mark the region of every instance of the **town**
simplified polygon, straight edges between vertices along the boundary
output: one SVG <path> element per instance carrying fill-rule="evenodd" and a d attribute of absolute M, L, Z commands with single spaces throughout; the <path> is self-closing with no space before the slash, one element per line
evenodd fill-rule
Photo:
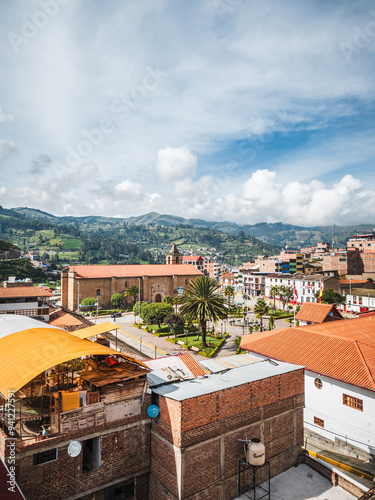
<path fill-rule="evenodd" d="M 326 242 L 296 250 L 285 248 L 275 257 L 260 255 L 237 268 L 212 261 L 205 255 L 184 255 L 174 243 L 165 256 L 165 264 L 111 265 L 70 265 L 56 271 L 34 250 L 24 255 L 35 269 L 45 269 L 45 282 L 34 285 L 31 278 L 8 277 L 0 288 L 0 364 L 2 485 L 18 499 L 143 498 L 241 498 L 242 494 L 262 492 L 268 499 L 279 475 L 290 474 L 288 488 L 298 480 L 293 474 L 295 467 L 307 467 L 315 485 L 324 480 L 345 498 L 370 498 L 375 471 L 374 382 L 375 267 L 375 233 L 350 236 L 346 248 L 336 248 Z M 2 252 L 0 265 L 23 257 L 15 249 Z"/>

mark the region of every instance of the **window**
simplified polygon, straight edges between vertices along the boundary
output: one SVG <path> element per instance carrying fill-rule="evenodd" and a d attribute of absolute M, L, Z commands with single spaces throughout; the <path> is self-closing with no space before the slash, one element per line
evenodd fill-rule
<path fill-rule="evenodd" d="M 33 466 L 39 465 L 47 462 L 52 461 L 57 459 L 57 448 L 53 448 L 55 449 L 48 450 L 43 452 L 37 453 L 33 455 Z"/>
<path fill-rule="evenodd" d="M 89 439 L 82 442 L 82 461 L 83 459 L 82 468 L 82 472 L 85 473 L 90 471 L 93 469 L 99 468 L 101 464 L 101 454 L 100 437 L 96 437 L 98 438 Z"/>
<path fill-rule="evenodd" d="M 343 395 L 343 404 L 359 410 L 362 411 L 363 411 L 363 400 L 344 394 Z"/>
<path fill-rule="evenodd" d="M 319 418 L 314 416 L 314 424 L 319 426 L 323 428 L 324 428 L 324 420 L 323 420 Z"/>
<path fill-rule="evenodd" d="M 359 305 L 362 305 L 362 296 L 361 298 L 359 295 L 358 300 Z"/>
<path fill-rule="evenodd" d="M 318 378 L 316 378 L 314 382 L 315 387 L 319 389 L 321 389 L 323 385 L 321 380 Z"/>
<path fill-rule="evenodd" d="M 100 289 L 97 289 L 96 295 L 99 296 L 100 296 Z"/>
<path fill-rule="evenodd" d="M 128 282 L 126 280 L 125 282 L 125 288 L 129 287 L 128 286 Z"/>

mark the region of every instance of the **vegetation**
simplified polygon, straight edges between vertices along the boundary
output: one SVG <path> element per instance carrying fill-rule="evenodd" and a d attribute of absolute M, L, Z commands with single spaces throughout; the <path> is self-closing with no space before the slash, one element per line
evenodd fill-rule
<path fill-rule="evenodd" d="M 124 297 L 133 297 L 134 302 L 133 305 L 134 307 L 136 299 L 136 298 L 139 293 L 139 287 L 135 285 L 131 285 L 128 290 L 124 293 Z"/>
<path fill-rule="evenodd" d="M 321 303 L 340 305 L 345 303 L 345 297 L 331 289 L 324 289 L 322 293 L 321 299 Z M 315 293 L 315 296 L 317 300 L 319 300 L 319 295 L 320 291 L 319 291 Z"/>
<path fill-rule="evenodd" d="M 256 315 L 256 317 L 260 319 L 260 331 L 264 331 L 263 330 L 262 318 L 269 313 L 269 307 L 267 303 L 266 303 L 264 299 L 259 299 L 254 306 L 254 311 Z"/>
<path fill-rule="evenodd" d="M 196 279 L 195 281 L 189 281 L 190 288 L 186 290 L 185 294 L 181 299 L 180 314 L 184 317 L 193 320 L 197 320 L 200 324 L 202 336 L 202 343 L 203 347 L 207 346 L 206 342 L 207 320 L 214 321 L 227 318 L 228 314 L 228 309 L 220 292 L 220 285 L 212 279 L 204 276 Z"/>
<path fill-rule="evenodd" d="M 185 332 L 184 331 L 185 322 L 181 315 L 173 313 L 168 313 L 168 314 L 165 319 L 165 323 L 169 325 L 171 332 L 176 336 L 181 335 Z"/>
<path fill-rule="evenodd" d="M 111 302 L 113 306 L 117 309 L 122 305 L 124 298 L 124 297 L 122 294 L 118 293 L 114 293 L 111 298 Z"/>
<path fill-rule="evenodd" d="M 97 301 L 95 297 L 87 297 L 83 299 L 81 303 L 81 306 L 91 307 L 95 305 Z"/>
<path fill-rule="evenodd" d="M 135 315 L 139 315 L 145 323 L 150 324 L 156 324 L 160 327 L 161 323 L 163 323 L 168 314 L 173 313 L 173 308 L 171 305 L 164 303 L 150 303 L 142 302 L 140 308 L 140 315 L 139 313 L 139 301 L 134 306 L 133 311 Z"/>

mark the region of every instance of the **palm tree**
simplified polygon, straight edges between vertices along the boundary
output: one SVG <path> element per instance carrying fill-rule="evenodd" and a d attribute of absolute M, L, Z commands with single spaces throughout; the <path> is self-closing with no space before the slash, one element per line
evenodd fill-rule
<path fill-rule="evenodd" d="M 273 298 L 273 307 L 274 311 L 276 310 L 275 299 L 275 298 L 279 293 L 279 287 L 275 285 L 271 287 L 270 292 L 270 297 Z"/>
<path fill-rule="evenodd" d="M 267 304 L 264 299 L 259 299 L 254 306 L 254 311 L 255 313 L 257 318 L 260 318 L 260 331 L 264 331 L 263 330 L 262 320 L 263 316 L 267 315 L 269 311 L 269 307 Z"/>
<path fill-rule="evenodd" d="M 133 296 L 134 298 L 134 302 L 133 306 L 135 305 L 136 299 L 137 294 L 138 296 L 139 291 L 139 287 L 136 285 L 131 285 L 128 290 L 125 291 L 124 296 L 124 297 Z"/>
<path fill-rule="evenodd" d="M 234 296 L 234 291 L 232 287 L 233 286 L 228 285 L 227 286 L 224 291 L 224 295 L 228 298 L 228 304 L 230 307 L 231 303 L 231 300 Z"/>
<path fill-rule="evenodd" d="M 214 280 L 206 276 L 197 278 L 195 281 L 189 280 L 190 289 L 186 290 L 185 295 L 181 298 L 181 302 L 180 314 L 186 317 L 199 321 L 202 335 L 202 346 L 207 348 L 206 340 L 207 320 L 214 321 L 227 318 L 228 313 L 228 309 L 220 292 L 220 285 Z"/>

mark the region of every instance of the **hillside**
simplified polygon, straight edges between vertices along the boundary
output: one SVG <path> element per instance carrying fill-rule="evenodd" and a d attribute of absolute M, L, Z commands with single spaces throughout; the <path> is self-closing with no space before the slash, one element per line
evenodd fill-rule
<path fill-rule="evenodd" d="M 180 217 L 152 212 L 136 217 L 118 218 L 94 216 L 78 217 L 58 217 L 38 210 L 26 208 L 16 208 L 6 211 L 12 213 L 15 217 L 23 215 L 35 220 L 64 225 L 74 224 L 89 231 L 102 230 L 107 230 L 111 228 L 121 227 L 126 224 L 150 227 L 159 226 L 173 228 L 186 226 L 196 228 L 212 229 L 237 236 L 241 231 L 247 236 L 252 236 L 273 247 L 282 248 L 287 244 L 289 248 L 314 245 L 321 241 L 332 241 L 332 230 L 331 226 L 304 227 L 281 223 L 262 223 L 241 225 L 225 221 L 207 221 L 199 219 L 187 219 Z M 345 246 L 349 237 L 357 233 L 372 232 L 373 226 L 369 224 L 363 224 L 356 226 L 334 226 L 333 234 L 335 245 Z"/>
<path fill-rule="evenodd" d="M 223 232 L 218 230 L 205 221 L 195 221 L 155 214 L 147 214 L 141 218 L 131 218 L 125 219 L 89 216 L 85 217 L 57 217 L 38 210 L 23 208 L 5 210 L 0 208 L 0 237 L 20 246 L 24 251 L 36 250 L 52 259 L 57 265 L 71 263 L 112 264 L 163 263 L 172 243 L 176 243 L 184 254 L 201 254 L 226 264 L 238 265 L 262 253 L 275 254 L 279 249 L 274 245 L 270 245 L 249 235 L 245 235 L 243 231 Z"/>

